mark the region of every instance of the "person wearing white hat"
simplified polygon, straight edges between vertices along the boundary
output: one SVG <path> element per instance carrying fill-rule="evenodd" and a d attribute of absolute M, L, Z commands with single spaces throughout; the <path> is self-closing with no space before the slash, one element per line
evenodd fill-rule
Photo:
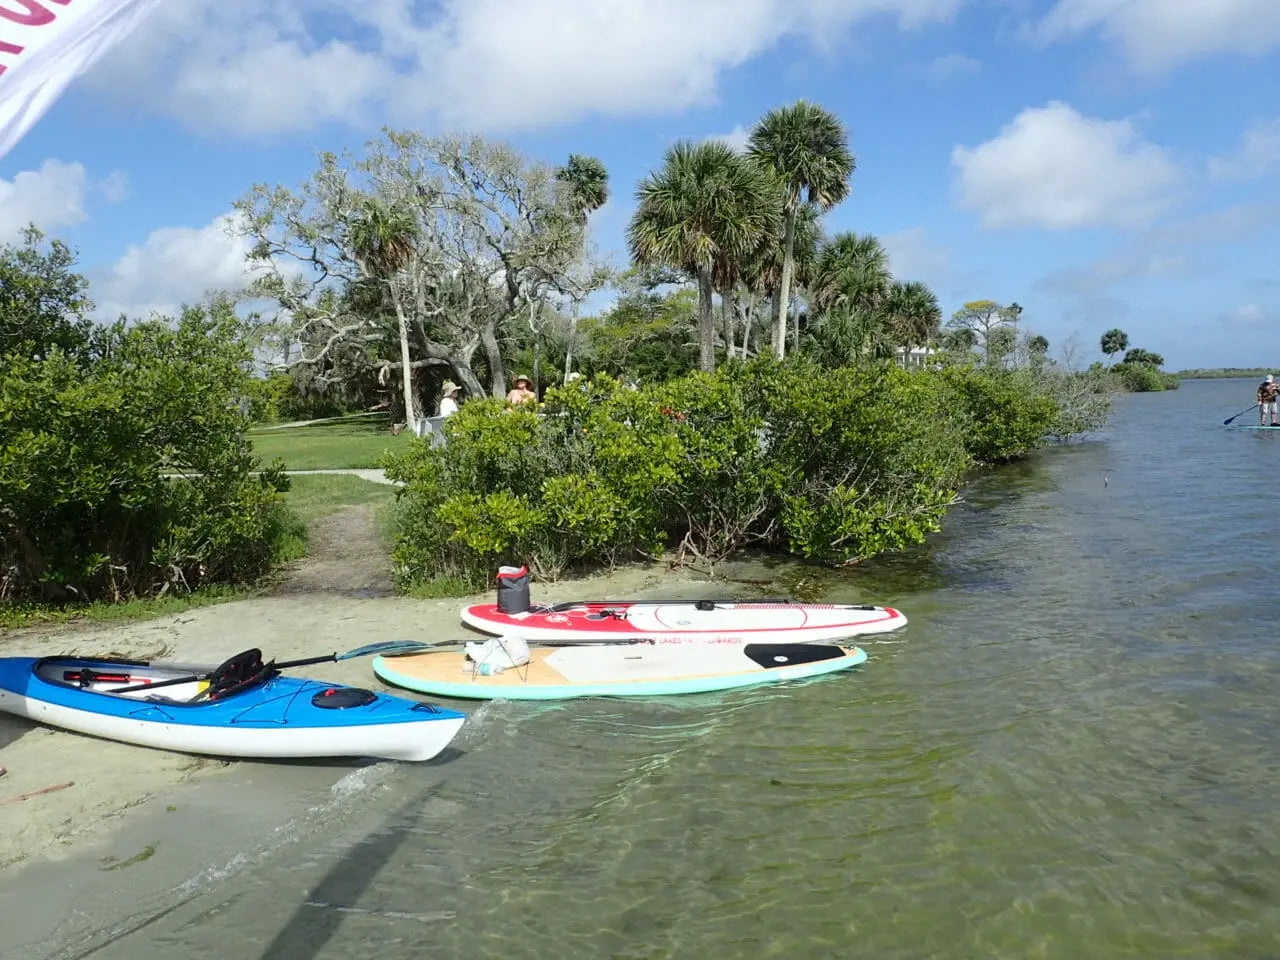
<path fill-rule="evenodd" d="M 450 380 L 446 380 L 442 388 L 442 395 L 438 410 L 438 416 L 445 417 L 457 412 L 459 408 L 458 397 L 461 387 L 457 384 Z"/>
<path fill-rule="evenodd" d="M 1257 396 L 1259 412 L 1259 425 L 1267 426 L 1266 419 L 1270 415 L 1270 426 L 1280 426 L 1277 420 L 1277 399 L 1280 394 L 1280 385 L 1275 380 L 1274 375 L 1268 374 L 1257 390 Z"/>

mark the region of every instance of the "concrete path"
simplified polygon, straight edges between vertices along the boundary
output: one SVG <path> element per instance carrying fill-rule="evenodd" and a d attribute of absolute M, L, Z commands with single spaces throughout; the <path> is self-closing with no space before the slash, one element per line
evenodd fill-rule
<path fill-rule="evenodd" d="M 348 468 L 346 469 L 329 469 L 295 470 L 284 471 L 289 475 L 353 475 L 372 482 L 389 485 L 400 485 L 399 481 L 393 481 L 387 478 L 384 470 L 380 469 L 358 468 Z"/>
<path fill-rule="evenodd" d="M 396 481 L 390 480 L 382 469 L 364 468 L 337 468 L 333 469 L 291 470 L 284 471 L 288 475 L 352 475 L 368 481 L 388 485 L 403 485 Z M 169 478 L 193 476 L 197 474 L 184 474 L 177 473 L 164 475 Z M 253 471 L 250 475 L 257 476 L 260 471 Z"/>
<path fill-rule="evenodd" d="M 387 415 L 385 411 L 373 411 L 340 416 L 265 425 L 258 425 L 253 427 L 254 430 L 271 430 L 288 429 L 357 418 L 374 417 Z"/>

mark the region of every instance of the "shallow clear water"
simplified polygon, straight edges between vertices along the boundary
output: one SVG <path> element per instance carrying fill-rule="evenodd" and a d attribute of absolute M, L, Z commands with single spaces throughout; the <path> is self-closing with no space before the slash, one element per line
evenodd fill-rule
<path fill-rule="evenodd" d="M 428 765 L 376 765 L 348 775 L 324 807 L 300 811 L 288 837 L 265 838 L 254 856 L 205 875 L 75 944 L 47 945 L 55 954 L 118 958 L 186 957 L 589 958 L 1259 957 L 1280 955 L 1280 524 L 1280 433 L 1224 430 L 1220 422 L 1250 401 L 1251 382 L 1188 382 L 1179 393 L 1122 397 L 1104 440 L 1066 446 L 979 478 L 928 546 L 830 579 L 826 596 L 900 605 L 912 620 L 906 632 L 864 644 L 871 658 L 861 670 L 790 687 L 644 702 L 495 703 L 478 710 L 448 757 Z M 254 767 L 256 779 L 284 793 L 301 769 Z M 769 577 L 784 571 L 756 565 L 744 572 Z"/>

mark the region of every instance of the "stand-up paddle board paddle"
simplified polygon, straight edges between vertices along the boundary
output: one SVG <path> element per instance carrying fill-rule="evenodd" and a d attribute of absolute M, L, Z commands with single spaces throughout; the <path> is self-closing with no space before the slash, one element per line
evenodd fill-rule
<path fill-rule="evenodd" d="M 670 645 L 643 642 L 629 643 L 577 644 L 552 648 L 527 647 L 517 642 L 519 654 L 492 665 L 483 654 L 478 661 L 464 652 L 440 652 L 375 658 L 372 663 L 375 674 L 387 683 L 434 696 L 467 699 L 554 700 L 584 697 L 619 697 L 660 696 L 715 691 L 819 676 L 855 667 L 866 660 L 866 653 L 856 646 L 808 643 L 697 643 Z M 475 648 L 502 644 L 508 638 L 495 638 Z"/>

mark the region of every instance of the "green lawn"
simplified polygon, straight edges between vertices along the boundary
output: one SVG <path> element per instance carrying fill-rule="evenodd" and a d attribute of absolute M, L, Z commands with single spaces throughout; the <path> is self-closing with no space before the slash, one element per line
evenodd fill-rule
<path fill-rule="evenodd" d="M 396 487 L 373 482 L 349 475 L 309 475 L 290 477 L 290 489 L 286 496 L 286 504 L 308 528 L 318 519 L 351 506 L 369 504 L 375 505 L 375 517 L 379 530 L 384 534 L 388 532 L 396 498 Z"/>
<path fill-rule="evenodd" d="M 375 507 L 375 524 L 389 551 L 392 540 L 396 488 L 347 475 L 291 476 L 291 488 L 284 497 L 298 524 L 287 532 L 283 549 L 285 561 L 305 556 L 309 529 L 317 520 L 350 506 L 372 503 Z M 117 604 L 102 602 L 64 607 L 36 604 L 0 604 L 0 628 L 6 629 L 56 623 L 142 620 L 178 613 L 191 608 L 261 595 L 270 585 L 230 586 L 218 585 L 201 588 L 190 594 L 135 600 Z"/>
<path fill-rule="evenodd" d="M 256 428 L 247 434 L 255 453 L 266 466 L 279 457 L 289 470 L 364 468 L 376 468 L 378 458 L 386 451 L 403 451 L 413 434 L 407 430 L 397 436 L 390 433 L 388 417 L 361 417 L 280 429 Z"/>

